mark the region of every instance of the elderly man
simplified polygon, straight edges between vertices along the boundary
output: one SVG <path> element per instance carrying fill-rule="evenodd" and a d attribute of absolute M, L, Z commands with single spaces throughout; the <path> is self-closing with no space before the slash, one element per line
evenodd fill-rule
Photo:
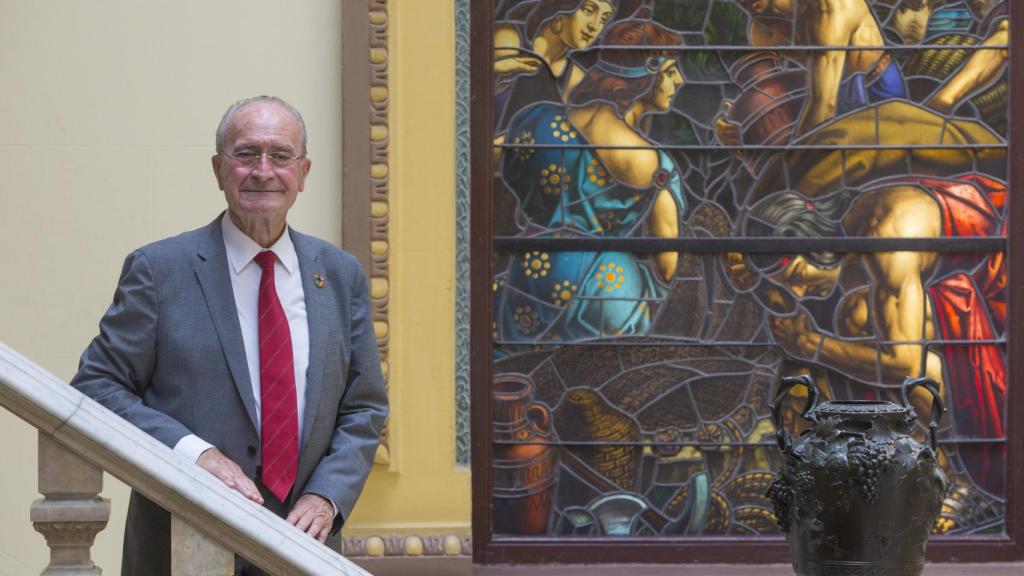
<path fill-rule="evenodd" d="M 248 498 L 263 505 L 321 542 L 336 534 L 353 507 L 371 467 L 387 408 L 372 324 L 365 278 L 355 258 L 331 244 L 299 233 L 286 225 L 287 214 L 303 187 L 312 163 L 306 155 L 306 129 L 299 112 L 278 98 L 261 96 L 240 101 L 227 110 L 217 130 L 213 169 L 228 209 L 207 226 L 142 247 L 127 256 L 111 306 L 101 321 L 100 332 L 85 351 L 72 385 L 205 469 Z M 152 576 L 170 573 L 169 514 L 138 493 L 133 493 L 128 512 L 122 574 Z M 262 573 L 239 559 L 239 574 Z"/>

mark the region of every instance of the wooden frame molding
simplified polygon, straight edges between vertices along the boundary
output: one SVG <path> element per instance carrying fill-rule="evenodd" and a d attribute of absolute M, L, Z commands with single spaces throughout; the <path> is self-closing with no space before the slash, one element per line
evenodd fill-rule
<path fill-rule="evenodd" d="M 388 36 L 389 14 L 386 0 L 369 0 L 367 4 L 351 1 L 342 3 L 342 58 L 343 76 L 342 95 L 343 155 L 342 246 L 358 259 L 369 279 L 373 323 L 381 358 L 382 371 L 387 385 L 389 374 L 389 131 Z M 391 464 L 389 428 L 386 424 L 376 458 L 376 464 Z"/>
<path fill-rule="evenodd" d="M 492 263 L 495 244 L 492 220 L 492 192 L 495 170 L 493 154 L 481 153 L 471 155 L 471 225 L 470 244 L 471 276 L 470 351 L 473 514 L 472 519 L 473 562 L 486 564 L 549 563 L 788 563 L 791 555 L 785 540 L 778 536 L 722 537 L 578 537 L 496 536 L 493 529 L 494 511 L 491 500 L 494 481 L 492 434 L 492 384 L 493 374 L 492 333 Z M 1024 281 L 1024 256 L 1024 201 L 1009 201 L 1009 227 L 1007 252 L 1009 309 L 1006 354 L 1009 364 L 1007 412 L 1007 474 L 1005 534 L 931 538 L 927 551 L 928 562 L 1007 562 L 1024 560 L 1024 394 L 1017 391 L 1024 373 Z M 493 84 L 492 71 L 494 2 L 471 2 L 470 62 L 471 84 L 471 151 L 490 151 L 493 146 Z M 1008 166 L 1010 190 L 1024 190 L 1024 82 L 1024 42 L 1012 42 L 1009 48 L 1010 117 Z M 1011 23 L 1024 22 L 1024 3 L 1009 2 Z"/>
<path fill-rule="evenodd" d="M 504 547 L 498 547 L 493 540 L 491 494 L 493 484 L 492 455 L 492 411 L 491 386 L 493 370 L 492 353 L 492 306 L 491 302 L 492 238 L 492 196 L 491 191 L 494 169 L 493 155 L 488 152 L 470 155 L 471 200 L 470 207 L 470 274 L 472 290 L 470 296 L 470 403 L 474 408 L 471 412 L 472 530 L 473 562 L 490 563 L 529 561 L 530 552 L 538 551 L 533 561 L 538 562 L 555 555 L 536 549 L 516 556 Z M 471 93 L 470 128 L 471 150 L 490 151 L 493 145 L 493 85 L 491 78 L 493 43 L 493 2 L 472 2 L 471 8 L 470 53 L 470 73 Z"/>

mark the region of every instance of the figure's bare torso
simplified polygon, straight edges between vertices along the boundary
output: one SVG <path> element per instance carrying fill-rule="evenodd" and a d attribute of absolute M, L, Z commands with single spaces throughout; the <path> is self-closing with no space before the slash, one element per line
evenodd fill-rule
<path fill-rule="evenodd" d="M 864 0 L 829 0 L 823 3 L 833 6 L 836 13 L 841 18 L 852 25 L 847 45 L 851 47 L 863 46 L 868 47 L 880 47 L 885 45 L 885 41 L 874 15 Z M 872 71 L 883 54 L 884 50 L 855 50 L 848 53 L 844 76 L 860 72 L 866 74 Z M 805 2 L 800 3 L 812 6 L 818 2 Z M 813 23 L 813 18 L 807 18 L 808 24 Z"/>
<path fill-rule="evenodd" d="M 858 261 L 859 267 L 868 276 L 854 283 L 863 287 L 847 292 L 837 307 L 837 334 L 846 337 L 873 337 L 883 342 L 919 342 L 936 338 L 933 305 L 927 289 L 927 281 L 932 275 L 938 262 L 938 253 L 869 253 L 847 256 Z M 897 238 L 904 237 L 937 237 L 941 235 L 942 218 L 935 200 L 926 191 L 914 186 L 892 186 L 866 192 L 854 203 L 843 220 L 848 233 L 856 237 Z M 923 349 L 926 359 L 926 375 L 942 383 L 942 360 L 932 351 Z M 916 345 L 882 344 L 881 348 L 892 347 L 894 356 L 916 349 Z M 918 286 L 920 290 L 906 290 L 910 284 Z"/>
<path fill-rule="evenodd" d="M 845 31 L 830 44 L 840 48 L 863 46 L 868 47 L 880 47 L 885 45 L 884 37 L 876 20 L 865 0 L 794 0 L 792 22 L 795 22 L 795 30 L 789 19 L 776 16 L 758 17 L 752 19 L 748 32 L 751 44 L 755 46 L 811 46 L 822 45 L 817 40 L 821 35 L 821 27 L 828 26 Z M 867 74 L 874 69 L 885 51 L 877 49 L 873 50 L 848 50 L 844 77 L 859 72 Z M 787 56 L 801 62 L 805 62 L 809 54 L 802 52 L 788 52 Z"/>
<path fill-rule="evenodd" d="M 842 337 L 851 338 L 862 338 L 879 337 L 872 322 L 872 315 L 870 305 L 870 287 L 863 286 L 844 295 L 837 306 L 836 319 L 836 334 Z M 926 301 L 924 333 L 924 338 L 930 340 L 935 338 L 935 330 L 931 299 Z"/>

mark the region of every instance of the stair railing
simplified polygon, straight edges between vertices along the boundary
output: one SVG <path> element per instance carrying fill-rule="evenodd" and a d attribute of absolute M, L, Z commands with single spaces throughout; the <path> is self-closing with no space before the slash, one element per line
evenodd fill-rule
<path fill-rule="evenodd" d="M 92 575 L 101 573 L 89 556 L 93 540 L 109 521 L 109 500 L 100 497 L 104 469 L 172 513 L 172 575 L 177 576 L 232 576 L 236 554 L 274 575 L 369 576 L 368 572 L 230 488 L 203 469 L 175 454 L 172 450 L 0 342 L 0 404 L 39 430 L 39 492 L 45 497 L 31 504 L 31 520 L 35 529 L 44 535 L 51 552 L 50 563 L 42 575 Z"/>

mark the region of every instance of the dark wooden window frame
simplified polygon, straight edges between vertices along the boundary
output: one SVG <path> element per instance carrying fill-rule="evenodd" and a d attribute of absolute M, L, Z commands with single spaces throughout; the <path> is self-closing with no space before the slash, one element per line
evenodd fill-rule
<path fill-rule="evenodd" d="M 492 441 L 491 418 L 493 369 L 492 354 L 492 251 L 520 247 L 516 238 L 495 238 L 492 231 L 493 141 L 493 84 L 491 70 L 493 47 L 493 1 L 472 2 L 471 59 L 471 161 L 471 343 L 470 355 L 472 416 L 473 557 L 476 563 L 764 563 L 789 561 L 789 549 L 782 537 L 604 537 L 599 539 L 575 537 L 498 537 L 492 531 Z M 1024 374 L 1024 280 L 1024 256 L 1024 224 L 1010 226 L 1007 242 L 1009 304 L 1006 354 L 1009 362 L 1007 436 L 1007 498 L 1005 536 L 935 537 L 929 542 L 928 559 L 937 562 L 998 562 L 1024 559 L 1024 472 L 1018 471 L 1024 464 L 1024 394 L 1017 392 L 1017 374 Z M 1010 45 L 1009 178 L 1008 190 L 1024 190 L 1024 43 L 1018 40 Z M 714 242 L 698 245 L 672 240 L 673 248 L 720 253 L 732 239 L 719 239 L 718 246 Z M 892 250 L 896 245 L 861 245 L 848 239 L 831 239 L 851 251 Z M 1011 191 L 1008 209 L 1010 222 L 1024 223 L 1024 202 L 1013 200 Z M 1024 22 L 1024 5 L 1010 2 L 1011 22 Z M 1001 239 L 974 239 L 981 251 L 997 250 Z M 923 249 L 912 239 L 897 243 L 901 249 Z M 970 247 L 949 245 L 940 248 L 966 250 Z"/>

